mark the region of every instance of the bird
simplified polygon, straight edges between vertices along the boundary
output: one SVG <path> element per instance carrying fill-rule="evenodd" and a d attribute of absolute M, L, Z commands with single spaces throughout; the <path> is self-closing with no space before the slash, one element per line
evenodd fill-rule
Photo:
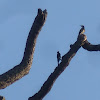
<path fill-rule="evenodd" d="M 85 28 L 82 24 L 81 26 L 80 24 L 81 28 L 79 32 L 79 35 L 84 33 L 85 32 Z"/>
<path fill-rule="evenodd" d="M 59 51 L 57 53 L 57 59 L 58 65 L 59 67 L 59 63 L 61 59 L 61 55 Z"/>

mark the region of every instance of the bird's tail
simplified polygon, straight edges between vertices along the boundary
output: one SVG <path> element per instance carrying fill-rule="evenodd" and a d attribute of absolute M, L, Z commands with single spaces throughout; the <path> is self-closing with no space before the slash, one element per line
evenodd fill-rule
<path fill-rule="evenodd" d="M 58 61 L 58 67 L 59 65 L 59 59 Z"/>
<path fill-rule="evenodd" d="M 59 62 L 58 65 L 59 67 Z"/>
<path fill-rule="evenodd" d="M 62 57 L 61 56 L 60 61 L 62 61 Z"/>

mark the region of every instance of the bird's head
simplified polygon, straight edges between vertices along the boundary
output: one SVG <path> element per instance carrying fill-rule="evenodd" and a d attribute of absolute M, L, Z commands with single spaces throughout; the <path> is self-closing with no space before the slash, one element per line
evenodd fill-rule
<path fill-rule="evenodd" d="M 79 25 L 83 28 L 84 28 L 84 25 Z"/>
<path fill-rule="evenodd" d="M 59 51 L 56 52 L 59 53 Z"/>

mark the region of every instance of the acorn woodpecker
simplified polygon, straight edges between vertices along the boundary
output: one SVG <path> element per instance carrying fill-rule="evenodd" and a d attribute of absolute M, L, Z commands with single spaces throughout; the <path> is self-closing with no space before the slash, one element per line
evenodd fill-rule
<path fill-rule="evenodd" d="M 57 55 L 57 59 L 58 65 L 59 67 L 59 63 L 61 59 L 61 55 L 58 50 Z"/>
<path fill-rule="evenodd" d="M 81 28 L 79 32 L 79 35 L 84 33 L 85 32 L 85 28 L 82 24 L 81 27 Z"/>

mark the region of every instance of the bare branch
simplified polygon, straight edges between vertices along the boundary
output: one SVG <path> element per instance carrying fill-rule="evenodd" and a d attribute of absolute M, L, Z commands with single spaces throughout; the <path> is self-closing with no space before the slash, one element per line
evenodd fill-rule
<path fill-rule="evenodd" d="M 1 89 L 5 88 L 21 78 L 27 74 L 28 74 L 31 67 L 33 58 L 33 54 L 35 49 L 36 40 L 40 31 L 44 24 L 47 16 L 47 12 L 46 10 L 42 11 L 41 9 L 38 9 L 38 13 L 36 17 L 29 33 L 28 40 L 27 38 L 26 46 L 23 58 L 20 64 L 16 66 L 8 71 L 1 75 L 0 76 L 0 89 Z"/>
<path fill-rule="evenodd" d="M 71 46 L 70 50 L 67 52 L 69 53 L 67 53 L 62 57 L 62 61 L 59 65 L 59 66 L 56 67 L 53 73 L 51 73 L 51 74 L 45 82 L 41 88 L 38 92 L 39 93 L 37 93 L 28 99 L 29 100 L 42 100 L 45 95 L 50 91 L 53 85 L 56 80 L 65 69 L 69 64 L 71 60 L 75 55 L 79 49 L 84 43 L 85 39 L 86 41 L 86 36 L 84 34 L 80 34 L 78 37 L 77 41 L 72 45 Z"/>
<path fill-rule="evenodd" d="M 87 50 L 90 51 L 100 51 L 100 44 L 96 45 L 94 45 L 90 43 L 86 40 L 83 46 L 82 47 Z"/>

